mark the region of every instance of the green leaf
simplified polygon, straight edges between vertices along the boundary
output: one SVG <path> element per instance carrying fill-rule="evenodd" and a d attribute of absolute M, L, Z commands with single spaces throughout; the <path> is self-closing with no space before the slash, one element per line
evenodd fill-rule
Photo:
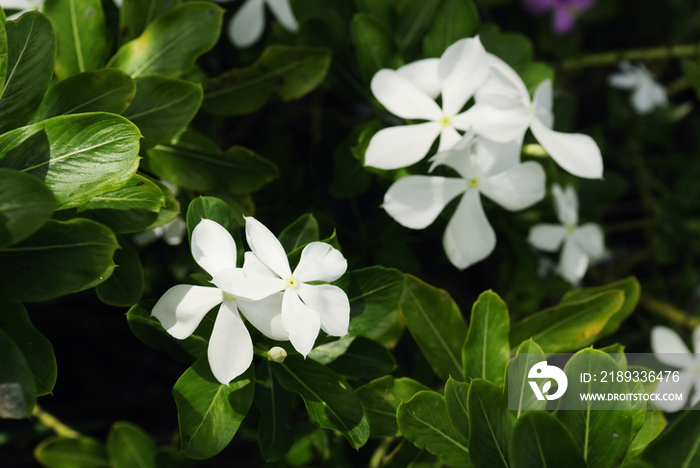
<path fill-rule="evenodd" d="M 395 378 L 391 376 L 384 376 L 356 389 L 357 394 L 366 410 L 370 426 L 370 437 L 375 438 L 399 436 L 396 412 L 400 404 L 411 399 L 416 393 L 430 389 L 421 383 L 409 378 Z"/>
<path fill-rule="evenodd" d="M 6 81 L 9 57 L 8 52 L 8 42 L 6 28 L 5 24 L 6 18 L 0 21 L 0 89 L 4 87 Z M 4 17 L 4 13 L 0 7 L 0 15 Z"/>
<path fill-rule="evenodd" d="M 395 30 L 398 38 L 400 47 L 405 50 L 417 45 L 431 24 L 434 16 L 442 0 L 425 0 L 423 1 L 406 1 L 399 3 L 398 18 L 398 23 Z"/>
<path fill-rule="evenodd" d="M 363 406 L 359 398 L 345 380 L 326 367 L 310 359 L 305 360 L 299 356 L 290 356 L 282 363 L 275 363 L 271 364 L 274 373 L 283 387 L 292 392 L 297 393 L 303 398 L 310 419 L 321 428 L 337 430 L 343 434 L 353 448 L 357 449 L 367 442 L 370 430 L 368 420 Z"/>
<path fill-rule="evenodd" d="M 208 219 L 216 222 L 224 227 L 230 232 L 232 227 L 231 222 L 230 209 L 228 205 L 220 199 L 213 197 L 200 197 L 193 200 L 188 207 L 186 218 L 189 238 L 191 239 L 192 232 L 202 219 Z"/>
<path fill-rule="evenodd" d="M 51 343 L 33 325 L 24 307 L 19 303 L 0 303 L 0 331 L 4 332 L 15 344 L 23 356 L 34 379 L 37 397 L 50 394 L 54 387 L 57 376 L 57 367 L 56 360 Z"/>
<path fill-rule="evenodd" d="M 441 394 L 431 391 L 419 391 L 409 401 L 400 403 L 397 413 L 398 427 L 405 438 L 419 448 L 425 449 L 429 452 L 441 458 L 443 462 L 449 466 L 468 468 L 472 466 L 470 462 L 467 441 L 452 425 L 448 416 L 445 401 Z"/>
<path fill-rule="evenodd" d="M 469 449 L 472 464 L 475 468 L 500 467 L 509 468 L 508 458 L 509 460 L 508 444 L 512 434 L 514 420 L 508 411 L 504 396 L 500 389 L 493 383 L 480 379 L 473 379 L 470 386 L 468 397 L 468 409 L 470 430 Z"/>
<path fill-rule="evenodd" d="M 465 379 L 461 358 L 461 351 L 467 335 L 467 328 L 459 308 L 446 291 L 433 287 L 410 275 L 405 275 L 404 287 L 399 303 L 399 307 L 411 335 L 436 374 L 445 380 L 449 376 L 455 376 L 461 380 Z"/>
<path fill-rule="evenodd" d="M 255 192 L 279 176 L 277 166 L 268 160 L 243 147 L 235 146 L 223 153 L 207 138 L 191 130 L 187 130 L 173 143 L 157 146 L 147 152 L 149 169 L 159 177 L 178 186 L 197 191 L 206 192 L 219 187 L 224 188 L 233 195 L 240 195 Z"/>
<path fill-rule="evenodd" d="M 399 52 L 395 37 L 383 23 L 370 14 L 358 13 L 353 18 L 350 28 L 350 32 L 361 73 L 365 80 L 369 81 L 377 71 L 386 68 L 396 69 L 405 63 Z"/>
<path fill-rule="evenodd" d="M 112 468 L 155 468 L 156 445 L 152 438 L 140 428 L 132 423 L 121 421 L 113 424 L 107 439 L 106 448 Z"/>
<path fill-rule="evenodd" d="M 634 458 L 641 454 L 651 442 L 655 440 L 663 431 L 667 424 L 667 421 L 662 411 L 657 409 L 658 410 L 645 411 L 645 419 L 642 426 L 633 439 L 626 455 L 626 459 Z"/>
<path fill-rule="evenodd" d="M 170 447 L 159 447 L 156 454 L 155 463 L 156 468 L 193 468 L 192 461 L 183 455 L 182 453 L 175 449 Z"/>
<path fill-rule="evenodd" d="M 518 418 L 532 410 L 544 410 L 547 405 L 546 400 L 538 400 L 532 391 L 530 391 L 528 383 L 528 375 L 531 368 L 537 363 L 546 359 L 541 347 L 531 339 L 522 342 L 518 348 L 516 356 L 509 361 L 507 373 L 507 394 L 509 399 L 518 398 L 517 409 L 512 410 L 513 415 Z M 512 402 L 508 407 L 513 408 Z"/>
<path fill-rule="evenodd" d="M 694 468 L 700 463 L 700 412 L 697 405 L 692 410 L 684 411 L 662 435 L 652 442 L 642 454 L 641 458 L 657 468 Z"/>
<path fill-rule="evenodd" d="M 34 453 L 36 459 L 46 468 L 110 468 L 105 445 L 101 442 L 90 437 L 83 436 L 76 438 L 70 438 L 58 436 L 53 436 L 44 440 L 35 448 Z"/>
<path fill-rule="evenodd" d="M 147 25 L 151 23 L 154 19 L 175 6 L 181 3 L 181 0 L 125 0 L 121 3 L 119 22 L 119 34 L 120 44 L 136 38 L 143 32 Z"/>
<path fill-rule="evenodd" d="M 301 216 L 291 224 L 281 231 L 278 238 L 286 252 L 290 252 L 311 242 L 318 241 L 320 238 L 318 223 L 313 214 L 309 213 Z"/>
<path fill-rule="evenodd" d="M 43 11 L 52 23 L 56 36 L 57 48 L 55 72 L 58 79 L 62 80 L 76 74 L 102 68 L 110 51 L 110 42 L 108 32 L 105 25 L 105 16 L 100 0 L 44 0 Z"/>
<path fill-rule="evenodd" d="M 490 290 L 482 293 L 473 305 L 467 337 L 462 350 L 462 358 L 466 380 L 477 378 L 488 380 L 502 387 L 510 349 L 509 340 L 510 319 L 506 305 L 498 295 Z"/>
<path fill-rule="evenodd" d="M 683 74 L 686 79 L 700 100 L 700 63 L 690 60 L 682 60 L 681 63 Z"/>
<path fill-rule="evenodd" d="M 50 217 L 56 206 L 56 202 L 50 190 L 40 181 L 30 175 L 7 169 L 0 169 L 0 248 L 19 242 L 40 228 Z"/>
<path fill-rule="evenodd" d="M 461 39 L 474 36 L 478 31 L 480 24 L 480 19 L 476 6 L 472 0 L 444 0 L 436 12 L 429 30 L 423 39 L 423 47 L 426 57 L 440 57 L 449 46 Z"/>
<path fill-rule="evenodd" d="M 136 94 L 131 104 L 122 115 L 127 118 L 139 127 L 144 137 L 142 144 L 142 149 L 148 149 L 162 143 L 170 143 L 174 136 L 192 120 L 202 102 L 202 89 L 200 85 L 177 79 L 171 79 L 158 76 L 149 76 L 136 79 Z"/>
<path fill-rule="evenodd" d="M 620 311 L 624 304 L 624 293 L 619 290 L 613 290 L 606 292 L 600 293 L 583 300 L 567 302 L 539 312 L 527 317 L 511 326 L 510 341 L 514 343 L 519 343 L 529 338 L 534 339 L 541 347 L 545 353 L 558 353 L 576 350 L 589 345 L 596 341 L 597 337 L 611 318 Z"/>
<path fill-rule="evenodd" d="M 375 125 L 374 120 L 363 125 L 357 126 L 348 136 L 343 142 L 336 146 L 333 155 L 333 169 L 334 173 L 332 183 L 329 189 L 329 193 L 336 198 L 353 198 L 367 191 L 371 187 L 373 178 L 371 174 L 364 168 L 359 160 L 353 156 L 352 148 L 357 144 L 359 136 L 365 127 L 369 125 Z"/>
<path fill-rule="evenodd" d="M 106 227 L 93 221 L 84 219 L 76 219 L 65 222 L 50 220 L 39 230 L 21 242 L 11 247 L 0 249 L 0 298 L 5 301 L 43 301 L 84 290 L 97 285 L 108 277 L 114 268 L 112 258 L 118 244 L 114 234 Z"/>
<path fill-rule="evenodd" d="M 136 85 L 129 75 L 114 69 L 104 69 L 100 70 L 84 72 L 70 77 L 49 88 L 40 105 L 29 123 L 36 123 L 60 115 L 94 112 L 106 112 L 121 114 L 130 104 L 136 94 Z"/>
<path fill-rule="evenodd" d="M 5 23 L 8 42 L 7 78 L 0 94 L 0 134 L 21 126 L 25 125 L 39 105 L 53 75 L 56 50 L 56 41 L 50 21 L 41 13 L 34 11 L 25 13 L 19 19 Z"/>
<path fill-rule="evenodd" d="M 469 435 L 468 400 L 469 384 L 465 382 L 458 382 L 450 377 L 446 383 L 444 391 L 444 396 L 448 414 L 451 422 L 455 429 L 468 441 Z"/>
<path fill-rule="evenodd" d="M 256 368 L 256 381 L 257 385 L 254 400 L 259 409 L 261 414 L 258 432 L 258 442 L 262 455 L 268 463 L 282 459 L 289 450 L 294 439 L 294 432 L 292 428 L 291 407 L 291 395 L 282 387 L 274 376 L 269 361 L 264 361 Z"/>
<path fill-rule="evenodd" d="M 586 464 L 575 445 L 569 432 L 555 417 L 546 412 L 535 411 L 523 415 L 515 424 L 509 446 L 511 468 L 546 468 L 551 467 L 586 468 Z"/>
<path fill-rule="evenodd" d="M 165 205 L 158 211 L 158 216 L 154 222 L 145 229 L 154 229 L 167 224 L 174 220 L 180 213 L 180 207 L 177 199 L 171 188 L 161 181 L 142 174 L 140 174 L 158 186 L 164 197 Z"/>
<path fill-rule="evenodd" d="M 30 416 L 36 403 L 37 392 L 34 377 L 21 349 L 9 335 L 0 329 L 0 418 L 22 419 Z"/>
<path fill-rule="evenodd" d="M 258 60 L 247 68 L 231 70 L 210 80 L 204 94 L 203 110 L 215 116 L 235 116 L 253 113 L 275 98 L 287 101 L 299 99 L 314 90 L 325 78 L 331 63 L 331 52 L 327 49 L 273 45 L 267 47 Z"/>
<path fill-rule="evenodd" d="M 391 354 L 385 347 L 373 340 L 360 336 L 351 338 L 352 342 L 345 352 L 336 359 L 328 364 L 328 368 L 342 375 L 354 377 L 361 379 L 371 379 L 392 373 L 397 367 L 396 361 Z"/>
<path fill-rule="evenodd" d="M 398 270 L 375 266 L 347 272 L 334 283 L 347 293 L 350 305 L 350 320 L 348 336 L 357 336 L 371 330 L 385 317 L 395 309 L 402 292 L 404 282 L 403 275 Z"/>
<path fill-rule="evenodd" d="M 546 64 L 538 62 L 527 62 L 527 63 L 516 68 L 516 72 L 519 74 L 527 88 L 530 95 L 533 95 L 538 86 L 544 81 L 548 79 L 554 84 L 555 72 L 553 68 Z"/>
<path fill-rule="evenodd" d="M 138 253 L 135 249 L 125 242 L 121 242 L 121 248 L 114 253 L 114 262 L 116 267 L 108 279 L 96 287 L 96 293 L 99 299 L 103 302 L 110 305 L 120 307 L 129 307 L 137 303 L 140 299 L 145 287 L 144 274 Z"/>
<path fill-rule="evenodd" d="M 177 407 L 180 430 L 181 450 L 188 457 L 194 459 L 205 459 L 216 455 L 230 443 L 244 419 L 252 403 L 254 394 L 254 370 L 252 366 L 243 374 L 235 379 L 227 386 L 218 382 L 211 372 L 207 357 L 203 355 L 178 380 L 173 389 L 173 394 Z"/>
<path fill-rule="evenodd" d="M 134 78 L 156 75 L 176 78 L 192 67 L 196 59 L 215 45 L 219 37 L 222 24 L 223 9 L 210 2 L 193 1 L 184 3 L 169 9 L 150 23 L 139 37 L 123 45 L 109 61 L 106 67 L 117 68 L 129 74 Z"/>
<path fill-rule="evenodd" d="M 502 33 L 495 24 L 491 23 L 482 26 L 479 35 L 481 41 L 486 51 L 491 53 L 499 57 L 512 67 L 517 67 L 523 65 L 531 61 L 533 54 L 533 49 L 532 44 L 526 36 L 518 33 Z"/>
<path fill-rule="evenodd" d="M 140 133 L 134 125 L 123 117 L 106 113 L 91 113 L 56 117 L 0 135 L 0 167 L 16 169 L 33 175 L 44 181 L 57 200 L 61 209 L 71 208 L 82 204 L 99 194 L 119 188 L 130 179 L 137 169 L 139 160 L 138 155 Z"/>

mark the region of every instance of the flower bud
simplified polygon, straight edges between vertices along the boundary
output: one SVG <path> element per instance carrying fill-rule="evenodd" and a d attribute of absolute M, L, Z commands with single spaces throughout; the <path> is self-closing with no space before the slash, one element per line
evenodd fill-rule
<path fill-rule="evenodd" d="M 268 352 L 268 359 L 275 362 L 280 363 L 284 362 L 284 361 L 287 356 L 286 350 L 280 347 L 272 347 Z"/>

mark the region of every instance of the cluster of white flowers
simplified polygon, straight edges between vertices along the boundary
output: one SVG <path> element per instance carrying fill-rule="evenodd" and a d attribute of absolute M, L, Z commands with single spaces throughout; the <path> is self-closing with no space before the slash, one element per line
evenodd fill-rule
<path fill-rule="evenodd" d="M 237 267 L 237 246 L 229 232 L 216 222 L 204 219 L 193 229 L 191 244 L 192 257 L 212 278 L 213 287 L 186 285 L 177 285 L 165 292 L 151 312 L 174 338 L 183 339 L 191 335 L 209 310 L 220 304 L 208 346 L 208 358 L 213 374 L 219 382 L 226 384 L 244 372 L 251 364 L 254 352 L 251 337 L 240 315 L 242 313 L 250 324 L 271 339 L 289 341 L 298 352 L 305 356 L 311 351 L 320 329 L 332 336 L 347 335 L 350 309 L 347 295 L 339 287 L 325 283 L 335 281 L 343 275 L 347 268 L 347 261 L 339 251 L 324 242 L 311 242 L 303 250 L 298 264 L 292 273 L 285 251 L 278 239 L 262 224 L 253 217 L 246 217 L 246 240 L 252 251 L 245 252 L 243 268 Z"/>
<path fill-rule="evenodd" d="M 522 210 L 540 201 L 545 196 L 545 174 L 538 162 L 520 162 L 520 149 L 528 128 L 556 163 L 571 174 L 585 178 L 601 178 L 603 170 L 602 156 L 596 142 L 588 135 L 553 132 L 552 85 L 548 79 L 539 84 L 532 100 L 523 81 L 513 69 L 499 58 L 486 52 L 478 37 L 461 40 L 450 46 L 439 59 L 420 60 L 395 70 L 382 69 L 372 78 L 371 89 L 378 101 L 390 112 L 404 119 L 428 120 L 424 123 L 386 128 L 373 135 L 365 155 L 365 165 L 382 169 L 396 169 L 417 163 L 427 155 L 436 138 L 440 138 L 438 154 L 433 158 L 431 172 L 437 165 L 447 165 L 462 177 L 409 176 L 395 182 L 386 193 L 383 208 L 400 224 L 413 229 L 422 229 L 430 225 L 451 200 L 463 196 L 444 234 L 443 245 L 449 260 L 458 268 L 463 269 L 487 257 L 495 249 L 496 238 L 481 206 L 480 193 L 511 211 Z M 476 103 L 468 109 L 463 109 L 472 97 Z M 434 101 L 441 96 L 441 106 Z"/>

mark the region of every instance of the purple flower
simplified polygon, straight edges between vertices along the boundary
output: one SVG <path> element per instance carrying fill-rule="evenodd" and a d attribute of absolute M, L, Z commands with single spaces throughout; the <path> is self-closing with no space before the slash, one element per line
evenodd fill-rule
<path fill-rule="evenodd" d="M 526 8 L 533 13 L 539 15 L 553 9 L 552 24 L 552 29 L 557 34 L 566 34 L 573 30 L 578 12 L 586 10 L 590 8 L 595 4 L 596 0 L 524 0 Z"/>

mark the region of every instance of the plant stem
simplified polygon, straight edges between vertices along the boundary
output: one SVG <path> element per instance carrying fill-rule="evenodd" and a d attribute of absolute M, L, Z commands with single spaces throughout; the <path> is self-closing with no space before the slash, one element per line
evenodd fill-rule
<path fill-rule="evenodd" d="M 700 326 L 700 318 L 686 315 L 686 313 L 678 309 L 672 305 L 660 300 L 646 296 L 642 296 L 640 300 L 641 305 L 650 312 L 658 316 L 665 318 L 674 324 L 694 329 Z"/>
<path fill-rule="evenodd" d="M 59 436 L 70 438 L 77 438 L 81 436 L 81 434 L 63 423 L 54 416 L 39 407 L 39 405 L 36 405 L 33 411 L 32 415 L 45 425 L 54 431 Z"/>
<path fill-rule="evenodd" d="M 673 58 L 687 58 L 700 57 L 700 44 L 682 44 L 666 47 L 659 47 L 644 49 L 638 49 L 615 51 L 595 54 L 591 54 L 576 58 L 563 61 L 562 65 L 565 70 L 574 70 L 588 67 L 605 66 L 617 63 L 624 60 L 645 62 Z"/>

